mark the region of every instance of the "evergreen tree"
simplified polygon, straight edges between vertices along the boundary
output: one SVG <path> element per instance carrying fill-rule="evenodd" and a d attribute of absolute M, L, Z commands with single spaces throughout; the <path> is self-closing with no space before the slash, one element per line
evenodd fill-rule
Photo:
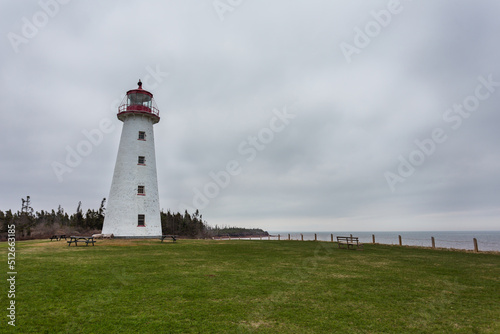
<path fill-rule="evenodd" d="M 6 217 L 4 212 L 0 210 L 0 233 L 7 233 L 8 231 L 8 224 L 6 220 Z"/>
<path fill-rule="evenodd" d="M 27 196 L 26 199 L 22 198 L 22 205 L 21 212 L 18 212 L 18 218 L 16 223 L 20 236 L 22 237 L 31 235 L 31 229 L 35 224 L 35 218 L 33 213 L 34 211 L 31 205 L 30 196 Z"/>

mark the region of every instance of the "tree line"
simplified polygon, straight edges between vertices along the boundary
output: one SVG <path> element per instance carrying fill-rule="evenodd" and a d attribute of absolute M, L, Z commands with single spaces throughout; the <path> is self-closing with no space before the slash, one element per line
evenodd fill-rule
<path fill-rule="evenodd" d="M 268 236 L 269 234 L 268 232 L 261 229 L 256 228 L 248 229 L 250 228 L 230 227 L 220 227 L 216 225 L 214 228 L 211 228 L 211 235 L 218 237 L 241 237 L 264 236 Z"/>
<path fill-rule="evenodd" d="M 16 226 L 16 239 L 28 239 L 49 237 L 54 234 L 62 234 L 77 233 L 100 230 L 104 221 L 105 209 L 105 197 L 101 202 L 101 204 L 98 210 L 89 209 L 84 213 L 81 208 L 82 202 L 78 203 L 75 213 L 70 215 L 59 205 L 58 209 L 49 211 L 42 210 L 35 212 L 31 204 L 30 195 L 22 199 L 21 211 L 13 212 L 9 210 L 4 212 L 0 210 L 0 235 L 1 239 L 5 239 L 8 225 L 13 224 Z"/>
<path fill-rule="evenodd" d="M 69 214 L 59 205 L 57 210 L 46 211 L 42 210 L 35 212 L 31 204 L 30 196 L 21 199 L 21 210 L 14 212 L 8 210 L 4 212 L 0 210 L 0 240 L 6 240 L 8 232 L 8 226 L 12 224 L 16 225 L 16 236 L 17 240 L 26 239 L 47 238 L 56 234 L 89 234 L 100 233 L 104 222 L 106 197 L 102 199 L 99 209 L 95 210 L 89 209 L 84 213 L 81 207 L 82 203 L 78 203 L 75 213 Z M 162 210 L 160 214 L 163 234 L 168 234 L 191 238 L 210 238 L 216 236 L 232 236 L 269 235 L 265 231 L 258 229 L 248 229 L 233 227 L 210 227 L 197 209 L 192 215 L 187 210 L 183 213 L 172 213 L 169 209 L 166 213 Z"/>

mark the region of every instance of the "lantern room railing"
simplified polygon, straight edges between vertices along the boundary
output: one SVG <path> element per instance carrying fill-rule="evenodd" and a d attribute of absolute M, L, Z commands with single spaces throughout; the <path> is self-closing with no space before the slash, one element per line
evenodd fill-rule
<path fill-rule="evenodd" d="M 118 113 L 131 112 L 151 113 L 152 114 L 159 117 L 159 110 L 157 107 L 153 106 L 150 107 L 141 105 L 137 105 L 133 104 L 134 105 L 129 105 L 127 103 L 121 104 L 118 109 Z"/>

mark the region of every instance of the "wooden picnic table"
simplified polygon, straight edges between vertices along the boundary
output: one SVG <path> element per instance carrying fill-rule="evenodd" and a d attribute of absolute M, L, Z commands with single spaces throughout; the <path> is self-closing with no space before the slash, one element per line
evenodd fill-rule
<path fill-rule="evenodd" d="M 162 235 L 161 238 L 161 242 L 165 241 L 163 240 L 165 239 L 172 238 L 172 241 L 175 242 L 178 236 L 176 235 Z"/>
<path fill-rule="evenodd" d="M 91 243 L 93 247 L 95 242 L 93 236 L 70 236 L 70 240 L 68 241 L 67 242 L 69 247 L 72 243 L 74 243 L 76 247 L 78 244 L 78 242 L 84 242 L 86 245 L 87 247 L 89 243 Z"/>

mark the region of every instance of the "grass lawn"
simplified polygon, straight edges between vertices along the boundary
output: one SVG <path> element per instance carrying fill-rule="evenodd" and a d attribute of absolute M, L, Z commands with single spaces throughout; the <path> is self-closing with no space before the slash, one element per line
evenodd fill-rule
<path fill-rule="evenodd" d="M 158 240 L 115 240 L 98 241 L 95 247 L 68 247 L 65 241 L 25 241 L 16 243 L 16 332 L 23 333 L 341 333 L 500 333 L 500 255 L 366 244 L 363 251 L 337 249 L 333 243 L 306 241 L 242 241 L 180 240 L 176 243 L 162 243 Z M 0 332 L 12 332 L 7 324 L 8 284 L 2 279 L 0 300 L 3 311 Z M 0 243 L 3 277 L 7 274 L 7 243 Z"/>

